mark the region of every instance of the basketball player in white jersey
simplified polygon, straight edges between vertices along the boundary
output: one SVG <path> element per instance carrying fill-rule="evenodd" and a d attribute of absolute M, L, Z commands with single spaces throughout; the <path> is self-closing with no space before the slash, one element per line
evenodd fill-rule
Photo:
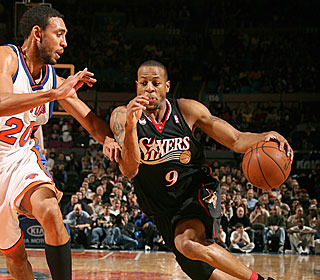
<path fill-rule="evenodd" d="M 56 75 L 54 69 L 51 65 L 56 63 L 67 45 L 66 38 L 67 29 L 63 20 L 63 15 L 57 11 L 46 6 L 37 6 L 24 13 L 21 23 L 24 42 L 21 48 L 11 45 L 0 46 L 0 219 L 1 223 L 0 238 L 0 248 L 6 259 L 8 270 L 15 279 L 33 280 L 33 272 L 27 257 L 23 240 L 23 234 L 19 228 L 18 213 L 22 213 L 37 219 L 43 227 L 45 234 L 45 249 L 48 265 L 54 280 L 71 280 L 71 255 L 69 237 L 65 228 L 58 203 L 62 194 L 55 186 L 51 177 L 44 167 L 44 158 L 41 154 L 34 134 L 38 127 L 47 122 L 52 112 L 52 101 L 57 99 L 64 109 L 76 118 L 85 129 L 99 142 L 103 143 L 106 136 L 112 136 L 108 125 L 100 119 L 77 97 L 76 92 L 84 83 L 90 86 L 96 81 L 91 73 L 85 69 L 64 80 Z"/>

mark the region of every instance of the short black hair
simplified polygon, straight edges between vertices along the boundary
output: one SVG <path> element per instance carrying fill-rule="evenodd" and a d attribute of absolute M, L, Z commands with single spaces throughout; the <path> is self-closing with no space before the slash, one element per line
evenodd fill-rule
<path fill-rule="evenodd" d="M 237 229 L 244 226 L 243 225 L 243 224 L 238 222 L 238 223 L 235 224 L 236 229 Z"/>
<path fill-rule="evenodd" d="M 54 9 L 46 5 L 37 5 L 39 6 L 35 6 L 28 10 L 24 13 L 20 23 L 21 32 L 24 39 L 27 39 L 33 27 L 37 25 L 42 29 L 45 30 L 48 24 L 49 19 L 52 17 L 57 17 L 62 18 L 64 17 L 61 13 Z"/>
<path fill-rule="evenodd" d="M 138 70 L 139 69 L 144 66 L 150 66 L 159 67 L 163 69 L 165 73 L 165 79 L 167 82 L 169 78 L 168 77 L 168 73 L 166 68 L 162 63 L 155 60 L 148 60 L 144 62 L 139 66 Z"/>

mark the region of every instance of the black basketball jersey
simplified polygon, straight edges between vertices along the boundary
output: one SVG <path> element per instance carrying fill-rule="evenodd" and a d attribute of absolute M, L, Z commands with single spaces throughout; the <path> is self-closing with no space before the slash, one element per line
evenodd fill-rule
<path fill-rule="evenodd" d="M 157 215 L 174 213 L 179 208 L 180 204 L 188 198 L 195 191 L 196 187 L 192 182 L 193 176 L 201 168 L 204 163 L 204 154 L 202 146 L 193 136 L 189 127 L 183 117 L 176 99 L 166 99 L 167 108 L 163 119 L 161 123 L 156 123 L 150 118 L 143 114 L 138 122 L 137 127 L 140 151 L 141 151 L 141 162 L 138 173 L 134 179 L 134 188 L 138 198 L 139 204 L 144 212 L 149 215 Z"/>

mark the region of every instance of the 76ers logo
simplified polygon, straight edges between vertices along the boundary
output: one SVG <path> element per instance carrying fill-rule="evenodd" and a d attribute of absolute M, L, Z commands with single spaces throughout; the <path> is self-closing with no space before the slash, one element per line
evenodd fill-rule
<path fill-rule="evenodd" d="M 212 203 L 215 209 L 217 205 L 217 197 L 216 192 L 210 189 L 206 189 L 206 190 L 208 193 L 208 195 L 202 199 L 207 203 L 210 204 Z"/>
<path fill-rule="evenodd" d="M 39 175 L 37 173 L 33 173 L 28 175 L 25 177 L 25 180 L 29 179 L 33 179 L 37 176 Z"/>

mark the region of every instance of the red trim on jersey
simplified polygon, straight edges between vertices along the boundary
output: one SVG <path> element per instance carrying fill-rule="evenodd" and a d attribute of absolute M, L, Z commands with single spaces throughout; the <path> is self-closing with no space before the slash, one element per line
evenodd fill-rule
<path fill-rule="evenodd" d="M 157 123 L 152 119 L 147 116 L 145 117 L 148 119 L 152 122 L 156 129 L 161 133 L 162 133 L 163 129 L 164 129 L 166 121 L 168 120 L 171 113 L 172 112 L 172 108 L 170 103 L 166 98 L 166 102 L 168 106 L 168 107 L 164 121 L 160 123 Z"/>
<path fill-rule="evenodd" d="M 252 274 L 249 280 L 258 280 L 258 274 L 256 272 L 252 271 Z"/>
<path fill-rule="evenodd" d="M 8 249 L 0 249 L 1 252 L 4 253 L 9 253 L 13 251 L 22 243 L 24 235 L 21 229 L 20 228 L 21 232 L 21 235 L 19 239 L 13 246 Z"/>
<path fill-rule="evenodd" d="M 200 196 L 200 188 L 198 191 L 198 199 L 200 203 L 206 211 L 209 217 L 210 216 L 211 216 L 208 211 L 207 209 L 202 202 Z M 203 187 L 204 187 L 203 183 L 202 186 Z"/>

